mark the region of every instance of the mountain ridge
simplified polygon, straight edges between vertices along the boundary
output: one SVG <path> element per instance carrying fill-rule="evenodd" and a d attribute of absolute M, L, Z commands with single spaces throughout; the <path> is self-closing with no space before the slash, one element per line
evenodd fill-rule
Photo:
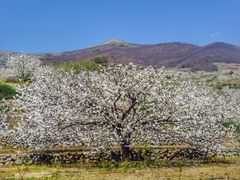
<path fill-rule="evenodd" d="M 81 61 L 93 58 L 97 56 L 103 56 L 108 59 L 109 63 L 127 63 L 132 62 L 138 65 L 159 67 L 163 66 L 168 67 L 179 67 L 190 68 L 195 71 L 195 70 L 214 71 L 218 69 L 214 63 L 235 63 L 240 64 L 240 47 L 235 45 L 222 42 L 215 42 L 204 46 L 200 46 L 192 44 L 181 42 L 170 42 L 155 44 L 138 44 L 126 42 L 122 40 L 118 39 L 112 39 L 114 40 L 107 41 L 92 47 L 76 50 L 57 53 L 46 53 L 38 54 L 41 60 L 47 63 L 58 64 L 71 61 Z M 5 55 L 6 56 L 6 52 L 10 53 L 12 52 L 4 51 L 4 53 L 0 52 L 0 58 Z"/>

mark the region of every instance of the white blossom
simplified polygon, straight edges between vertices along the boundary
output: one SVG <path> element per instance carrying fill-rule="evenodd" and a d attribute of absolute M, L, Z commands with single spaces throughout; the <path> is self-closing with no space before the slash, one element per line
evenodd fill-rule
<path fill-rule="evenodd" d="M 2 131 L 3 136 L 8 137 L 19 144 L 33 148 L 67 145 L 70 146 L 82 145 L 99 149 L 103 148 L 108 149 L 118 146 L 127 157 L 132 147 L 136 144 L 148 143 L 150 145 L 158 146 L 162 143 L 177 143 L 187 145 L 192 148 L 195 148 L 210 155 L 215 155 L 224 151 L 226 147 L 226 142 L 235 141 L 233 129 L 225 127 L 224 123 L 229 120 L 239 118 L 239 105 L 237 101 L 231 99 L 225 95 L 220 95 L 211 88 L 203 84 L 196 84 L 192 82 L 183 82 L 164 78 L 164 69 L 144 68 L 131 64 L 127 66 L 122 65 L 105 67 L 99 72 L 92 72 L 82 71 L 77 75 L 70 72 L 50 73 L 37 77 L 32 84 L 20 86 L 17 90 L 19 94 L 15 100 L 16 107 L 22 116 L 15 127 Z"/>
<path fill-rule="evenodd" d="M 27 81 L 33 77 L 36 71 L 38 71 L 41 65 L 41 61 L 36 58 L 36 57 L 28 55 L 23 54 L 19 54 L 9 58 L 6 63 L 6 70 L 7 70 L 16 76 L 20 78 L 21 81 Z"/>

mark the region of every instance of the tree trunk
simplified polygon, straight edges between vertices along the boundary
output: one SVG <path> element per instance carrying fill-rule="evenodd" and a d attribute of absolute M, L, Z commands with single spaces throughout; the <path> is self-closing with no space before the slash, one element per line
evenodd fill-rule
<path fill-rule="evenodd" d="M 125 142 L 121 145 L 122 156 L 122 160 L 131 160 L 131 153 L 130 144 Z"/>

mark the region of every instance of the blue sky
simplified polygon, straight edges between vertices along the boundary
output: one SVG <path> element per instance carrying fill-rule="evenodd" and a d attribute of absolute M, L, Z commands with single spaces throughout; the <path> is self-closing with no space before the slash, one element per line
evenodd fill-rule
<path fill-rule="evenodd" d="M 186 42 L 195 44 L 204 45 L 216 41 L 222 41 L 235 44 L 240 45 L 240 0 L 0 0 L 0 49 L 27 52 L 58 52 L 85 48 L 115 38 L 119 38 L 129 42 L 145 44 L 149 44 L 176 41 Z"/>

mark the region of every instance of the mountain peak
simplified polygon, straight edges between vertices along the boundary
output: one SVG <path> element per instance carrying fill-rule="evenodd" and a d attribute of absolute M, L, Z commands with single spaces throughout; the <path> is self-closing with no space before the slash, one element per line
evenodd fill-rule
<path fill-rule="evenodd" d="M 103 45 L 128 45 L 128 43 L 120 39 L 112 39 L 112 40 L 104 42 L 104 43 L 101 44 Z"/>

